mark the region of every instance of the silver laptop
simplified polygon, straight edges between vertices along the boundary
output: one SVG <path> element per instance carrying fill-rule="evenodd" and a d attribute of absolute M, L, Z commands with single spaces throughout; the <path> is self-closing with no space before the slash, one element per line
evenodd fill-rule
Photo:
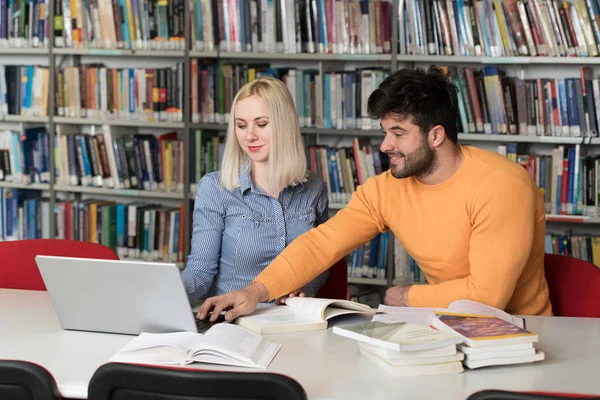
<path fill-rule="evenodd" d="M 142 332 L 159 333 L 182 331 L 197 332 L 196 322 L 176 264 L 117 260 L 108 260 L 47 256 L 39 255 L 35 259 L 63 329 L 138 335 Z"/>

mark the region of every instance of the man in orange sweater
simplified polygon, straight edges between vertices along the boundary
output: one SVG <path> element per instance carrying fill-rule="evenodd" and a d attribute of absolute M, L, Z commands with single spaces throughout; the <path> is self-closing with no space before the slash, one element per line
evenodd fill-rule
<path fill-rule="evenodd" d="M 227 320 L 251 313 L 259 302 L 274 299 L 298 289 L 346 255 L 378 234 L 390 229 L 417 263 L 427 278 L 428 285 L 397 286 L 387 290 L 385 302 L 392 306 L 446 307 L 455 300 L 468 299 L 487 304 L 514 314 L 539 315 L 553 315 L 544 273 L 545 208 L 540 191 L 524 168 L 496 153 L 457 144 L 457 124 L 458 106 L 455 86 L 439 69 L 432 67 L 428 71 L 403 69 L 388 77 L 369 97 L 368 108 L 371 118 L 380 118 L 385 137 L 380 149 L 390 157 L 390 169 L 359 186 L 348 205 L 327 222 L 297 238 L 247 288 L 206 300 L 198 315 L 203 319 L 213 307 L 213 321 L 223 309 L 230 309 L 225 316 Z"/>

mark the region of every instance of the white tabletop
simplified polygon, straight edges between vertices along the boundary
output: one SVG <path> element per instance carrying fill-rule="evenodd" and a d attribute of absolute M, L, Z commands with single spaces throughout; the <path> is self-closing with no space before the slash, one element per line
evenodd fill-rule
<path fill-rule="evenodd" d="M 423 377 L 393 377 L 360 355 L 356 342 L 333 334 L 331 330 L 270 335 L 268 339 L 284 345 L 267 370 L 292 376 L 304 387 L 310 399 L 425 399 L 438 398 L 463 400 L 475 391 L 490 388 L 531 391 L 558 391 L 600 394 L 600 319 L 561 318 L 557 317 L 527 317 L 527 328 L 539 334 L 540 341 L 536 346 L 546 353 L 546 359 L 539 363 L 468 370 L 460 374 Z M 47 292 L 0 289 L 0 358 L 33 361 L 45 367 L 54 375 L 62 396 L 68 398 L 87 398 L 87 384 L 95 370 L 133 337 L 131 336 L 69 331 L 62 331 Z M 207 364 L 193 364 L 200 369 Z M 219 369 L 211 364 L 210 369 Z"/>

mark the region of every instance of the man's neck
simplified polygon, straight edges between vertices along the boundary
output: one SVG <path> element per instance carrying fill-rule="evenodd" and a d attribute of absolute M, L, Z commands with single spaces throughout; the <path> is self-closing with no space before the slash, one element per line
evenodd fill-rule
<path fill-rule="evenodd" d="M 424 177 L 416 177 L 417 180 L 423 184 L 431 186 L 441 184 L 452 176 L 461 166 L 464 160 L 464 156 L 459 145 L 452 144 L 449 148 L 438 152 L 437 159 L 437 165 L 434 171 L 430 174 Z"/>

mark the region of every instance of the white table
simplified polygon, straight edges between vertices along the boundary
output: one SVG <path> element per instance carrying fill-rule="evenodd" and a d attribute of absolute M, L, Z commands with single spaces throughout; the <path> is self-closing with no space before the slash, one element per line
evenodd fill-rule
<path fill-rule="evenodd" d="M 292 376 L 304 387 L 310 399 L 425 399 L 438 398 L 464 400 L 473 392 L 488 388 L 519 390 L 567 391 L 600 395 L 600 319 L 559 318 L 555 317 L 527 317 L 527 327 L 540 335 L 540 341 L 536 346 L 546 352 L 546 360 L 533 364 L 516 366 L 492 367 L 476 370 L 467 370 L 463 374 L 422 377 L 392 377 L 360 355 L 355 341 L 334 335 L 331 330 L 288 334 L 268 335 L 269 339 L 284 345 L 267 370 Z M 54 375 L 62 396 L 68 398 L 87 398 L 87 384 L 96 369 L 133 337 L 132 336 L 70 331 L 62 330 L 50 300 L 46 292 L 0 289 L 0 358 L 28 360 L 44 366 Z M 207 365 L 194 364 L 199 369 Z"/>

